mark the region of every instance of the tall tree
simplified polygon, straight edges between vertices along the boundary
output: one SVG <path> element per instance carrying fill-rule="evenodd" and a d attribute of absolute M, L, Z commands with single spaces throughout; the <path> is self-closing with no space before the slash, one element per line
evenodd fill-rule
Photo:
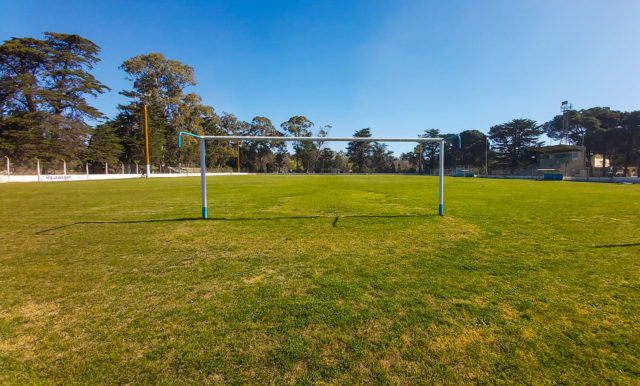
<path fill-rule="evenodd" d="M 253 136 L 279 136 L 283 133 L 279 132 L 268 118 L 260 116 L 256 116 L 252 120 L 249 126 L 249 130 L 248 135 Z M 250 141 L 246 144 L 255 154 L 255 158 L 259 161 L 256 169 L 261 172 L 264 172 L 264 158 L 272 154 L 272 148 L 276 148 L 280 143 L 264 141 Z"/>
<path fill-rule="evenodd" d="M 316 172 L 323 167 L 320 166 L 322 165 L 318 165 L 318 161 L 326 143 L 327 142 L 323 140 L 313 142 L 312 157 L 310 161 L 310 166 L 307 171 L 309 172 L 312 171 Z M 331 125 L 326 125 L 319 127 L 318 131 L 316 135 L 317 137 L 326 138 L 329 132 L 332 127 Z"/>
<path fill-rule="evenodd" d="M 404 153 L 401 154 L 400 159 L 404 160 L 404 161 L 408 162 L 411 167 L 409 171 L 410 172 L 415 172 L 419 169 L 420 159 L 419 152 L 420 154 L 420 147 L 416 145 L 412 151 Z"/>
<path fill-rule="evenodd" d="M 620 124 L 613 129 L 614 131 L 615 149 L 618 165 L 622 165 L 624 172 L 624 176 L 629 176 L 629 166 L 640 164 L 640 111 L 634 111 L 634 112 L 622 114 Z"/>
<path fill-rule="evenodd" d="M 374 171 L 378 173 L 391 173 L 395 172 L 395 166 L 394 162 L 393 151 L 389 151 L 387 145 L 382 143 L 374 142 L 371 147 L 371 166 Z"/>
<path fill-rule="evenodd" d="M 347 148 L 347 155 L 350 161 L 354 166 L 355 172 L 364 172 L 371 158 L 373 149 L 372 148 L 372 144 L 368 142 L 353 141 L 348 143 Z M 354 137 L 372 137 L 370 128 L 364 128 L 354 133 Z"/>
<path fill-rule="evenodd" d="M 145 163 L 146 155 L 144 124 L 144 105 L 141 103 L 131 103 L 125 106 L 120 106 L 120 112 L 109 124 L 116 128 L 116 133 L 121 140 L 124 150 L 121 158 L 124 163 L 136 163 L 141 164 Z M 168 121 L 161 106 L 155 104 L 147 106 L 148 124 L 148 131 L 150 162 L 153 164 L 162 164 L 165 156 L 167 132 L 169 131 L 168 125 Z M 189 144 L 187 142 L 184 148 L 188 148 Z"/>
<path fill-rule="evenodd" d="M 621 113 L 606 107 L 595 107 L 587 109 L 581 110 L 582 120 L 582 124 L 586 130 L 584 139 L 584 143 L 589 161 L 594 154 L 601 154 L 603 158 L 603 168 L 607 162 L 612 163 L 614 160 L 614 155 L 616 148 L 616 133 L 614 129 L 620 125 Z"/>
<path fill-rule="evenodd" d="M 124 61 L 120 67 L 127 75 L 127 79 L 133 82 L 133 89 L 121 91 L 122 94 L 133 99 L 138 98 L 149 104 L 158 104 L 162 106 L 166 115 L 170 117 L 176 114 L 181 101 L 184 97 L 184 88 L 197 85 L 192 67 L 175 60 L 166 59 L 161 53 L 150 53 L 133 57 Z"/>
<path fill-rule="evenodd" d="M 440 148 L 439 143 L 433 142 L 425 142 L 417 147 L 422 150 L 422 154 L 419 152 L 419 162 L 418 169 L 426 172 L 430 174 L 432 173 L 439 163 L 438 159 L 440 152 Z M 432 129 L 434 128 L 425 130 L 423 134 L 418 136 L 425 138 L 435 138 L 443 136 L 438 129 Z"/>
<path fill-rule="evenodd" d="M 124 150 L 120 139 L 116 134 L 116 128 L 109 123 L 99 125 L 96 127 L 89 141 L 86 160 L 94 164 L 98 164 L 103 167 L 105 163 L 112 165 L 116 165 Z"/>
<path fill-rule="evenodd" d="M 194 141 L 187 141 L 180 150 L 177 146 L 177 139 L 179 131 L 187 131 L 202 135 L 205 121 L 214 115 L 213 108 L 202 104 L 201 97 L 194 93 L 185 93 L 186 88 L 197 84 L 192 67 L 175 60 L 167 59 L 160 53 L 150 53 L 133 57 L 124 61 L 120 67 L 127 75 L 127 79 L 133 82 L 131 90 L 124 90 L 120 93 L 132 99 L 130 103 L 120 107 L 121 113 L 125 115 L 132 115 L 138 111 L 140 104 L 147 104 L 149 112 L 154 112 L 149 121 L 149 130 L 164 135 L 159 149 L 150 150 L 151 158 L 157 162 L 174 164 L 187 162 L 195 162 L 199 157 L 198 144 Z M 137 114 L 132 127 L 127 128 L 128 131 L 142 132 L 144 127 Z"/>
<path fill-rule="evenodd" d="M 212 168 L 219 169 L 227 167 L 230 167 L 230 160 L 234 160 L 237 155 L 235 151 L 235 146 L 231 146 L 229 142 L 225 141 L 206 141 L 207 165 Z M 222 119 L 214 112 L 212 115 L 206 118 L 203 123 L 203 134 L 214 136 L 227 135 L 231 134 L 222 124 Z"/>
<path fill-rule="evenodd" d="M 85 146 L 91 131 L 89 122 L 99 120 L 105 116 L 87 102 L 86 96 L 97 96 L 109 89 L 95 79 L 89 72 L 99 60 L 97 55 L 101 49 L 92 42 L 78 35 L 47 32 L 44 40 L 29 38 L 13 38 L 0 45 L 0 135 L 0 148 L 10 151 L 7 155 L 19 161 L 34 157 L 49 160 L 63 158 L 69 160 L 78 158 Z"/>
<path fill-rule="evenodd" d="M 483 133 L 477 130 L 466 130 L 459 133 L 462 145 L 461 149 L 456 142 L 452 143 L 451 153 L 455 158 L 455 162 L 460 165 L 477 167 L 484 166 L 485 162 L 485 157 L 487 149 L 487 136 Z"/>
<path fill-rule="evenodd" d="M 304 116 L 293 116 L 287 121 L 282 123 L 281 127 L 288 135 L 296 137 L 305 136 L 311 136 L 310 128 L 313 127 L 314 123 Z M 304 148 L 299 142 L 295 142 L 294 147 L 295 153 L 296 171 L 299 172 L 299 160 L 303 152 Z"/>
<path fill-rule="evenodd" d="M 243 169 L 251 168 L 254 160 L 254 153 L 243 144 L 241 140 L 236 142 L 229 143 L 232 153 L 232 158 L 227 161 L 229 161 L 228 165 L 234 170 L 236 169 L 238 161 Z M 244 121 L 238 119 L 235 115 L 225 112 L 220 116 L 221 126 L 224 131 L 229 135 L 245 135 L 249 132 L 250 124 Z"/>
<path fill-rule="evenodd" d="M 558 140 L 561 145 L 564 142 L 579 145 L 583 145 L 584 141 L 585 128 L 582 124 L 582 115 L 577 110 L 570 110 L 561 115 L 557 115 L 551 120 L 542 125 L 545 134 L 551 139 Z"/>
<path fill-rule="evenodd" d="M 509 122 L 491 127 L 489 133 L 491 139 L 495 148 L 503 155 L 505 164 L 513 168 L 517 166 L 520 162 L 524 161 L 524 156 L 530 148 L 542 145 L 538 140 L 543 131 L 541 127 L 534 121 L 529 119 L 515 119 Z"/>

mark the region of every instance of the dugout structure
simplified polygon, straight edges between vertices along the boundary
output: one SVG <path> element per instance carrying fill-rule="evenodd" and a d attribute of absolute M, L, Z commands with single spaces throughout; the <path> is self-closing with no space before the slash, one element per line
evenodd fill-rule
<path fill-rule="evenodd" d="M 182 131 L 178 134 L 178 147 L 182 147 L 182 135 L 190 136 L 199 139 L 200 143 L 201 186 L 202 206 L 202 218 L 206 220 L 208 216 L 207 207 L 206 166 L 206 152 L 205 141 L 209 140 L 222 141 L 262 141 L 285 142 L 382 142 L 400 142 L 419 143 L 434 142 L 439 143 L 440 147 L 439 168 L 439 201 L 438 212 L 441 217 L 445 213 L 443 212 L 444 204 L 444 188 L 443 184 L 444 170 L 444 145 L 446 141 L 453 139 L 457 139 L 459 148 L 461 148 L 461 141 L 459 135 L 442 138 L 384 138 L 362 137 L 296 137 L 274 136 L 204 136 Z"/>

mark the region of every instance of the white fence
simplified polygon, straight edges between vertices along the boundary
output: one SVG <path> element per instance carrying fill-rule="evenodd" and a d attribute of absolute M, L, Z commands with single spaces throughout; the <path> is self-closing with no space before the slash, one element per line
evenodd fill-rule
<path fill-rule="evenodd" d="M 143 178 L 143 174 L 79 174 L 57 175 L 10 175 L 8 178 L 6 174 L 4 175 L 0 175 L 0 183 L 15 182 L 51 182 L 74 181 L 101 180 L 125 179 L 138 178 Z M 151 173 L 151 178 L 188 177 L 193 177 L 201 175 L 199 174 L 177 174 L 161 173 L 155 174 Z M 207 173 L 207 176 L 236 175 L 247 175 L 252 173 Z"/>
<path fill-rule="evenodd" d="M 103 180 L 143 178 L 143 174 L 90 174 L 46 175 L 9 175 L 4 174 L 0 176 L 0 183 L 13 182 L 49 182 L 72 181 Z M 635 184 L 640 183 L 640 177 L 564 177 L 564 181 L 587 182 L 614 183 L 631 183 Z M 541 176 L 503 176 L 491 175 L 487 176 L 481 175 L 475 175 L 479 178 L 504 179 L 517 179 L 542 180 Z M 150 175 L 153 178 L 190 177 L 200 176 L 199 173 L 159 173 Z M 206 176 L 243 175 L 252 175 L 258 173 L 247 173 L 225 172 L 220 173 L 210 172 Z M 320 174 L 294 173 L 293 175 L 324 175 Z M 373 173 L 343 173 L 342 175 L 369 174 Z M 395 173 L 381 173 L 379 174 L 395 175 Z M 451 172 L 446 175 L 451 175 Z"/>

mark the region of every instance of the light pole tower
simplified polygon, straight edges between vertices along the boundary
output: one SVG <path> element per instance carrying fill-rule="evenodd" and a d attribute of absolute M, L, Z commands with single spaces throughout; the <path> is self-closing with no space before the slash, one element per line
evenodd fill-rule
<path fill-rule="evenodd" d="M 569 127 L 569 125 L 570 115 L 569 117 L 570 112 L 573 108 L 572 104 L 571 104 L 567 101 L 563 101 L 561 104 L 561 111 L 563 116 L 562 127 L 562 132 L 564 136 L 566 134 Z"/>

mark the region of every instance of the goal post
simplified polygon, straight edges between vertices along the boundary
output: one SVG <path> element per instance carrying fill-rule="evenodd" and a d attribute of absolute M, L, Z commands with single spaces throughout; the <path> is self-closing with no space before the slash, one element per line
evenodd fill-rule
<path fill-rule="evenodd" d="M 444 158 L 445 142 L 453 139 L 457 139 L 458 147 L 461 148 L 461 140 L 459 135 L 454 135 L 443 138 L 384 138 L 362 137 L 299 137 L 277 136 L 217 136 L 197 135 L 192 133 L 181 131 L 178 135 L 178 148 L 182 147 L 182 136 L 184 135 L 193 137 L 199 139 L 200 144 L 201 188 L 202 210 L 202 219 L 208 219 L 207 204 L 206 167 L 206 148 L 205 143 L 207 140 L 230 141 L 263 141 L 286 142 L 384 142 L 398 142 L 421 143 L 432 142 L 439 143 L 440 148 L 439 171 L 439 201 L 438 212 L 441 217 L 444 212 Z"/>

